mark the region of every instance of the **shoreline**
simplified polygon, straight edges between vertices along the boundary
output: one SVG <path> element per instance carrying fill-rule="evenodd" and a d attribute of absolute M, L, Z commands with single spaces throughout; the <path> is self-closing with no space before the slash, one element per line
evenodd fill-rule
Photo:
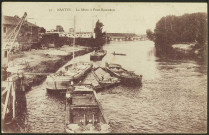
<path fill-rule="evenodd" d="M 69 61 L 73 59 L 73 51 L 72 46 L 62 46 L 64 47 L 56 48 L 52 48 L 41 50 L 34 50 L 23 52 L 19 54 L 15 54 L 11 56 L 11 59 L 10 64 L 13 63 L 13 65 L 18 66 L 22 65 L 22 61 L 25 61 L 25 67 L 23 70 L 23 74 L 24 72 L 35 73 L 55 73 L 58 69 L 64 65 Z M 45 75 L 26 75 L 28 74 L 24 75 L 24 81 L 23 83 L 25 87 L 25 91 L 27 92 L 27 91 L 31 90 L 31 87 L 36 86 L 40 84 L 45 80 L 47 76 Z M 93 50 L 92 48 L 80 46 L 75 46 L 74 50 L 74 57 L 76 57 L 81 56 L 90 52 Z M 53 51 L 54 51 L 54 53 L 50 53 Z"/>
<path fill-rule="evenodd" d="M 206 56 L 207 54 L 203 51 L 201 51 L 201 48 L 195 48 L 195 44 L 193 43 L 183 43 L 179 44 L 174 44 L 170 46 L 160 46 L 155 44 L 156 51 L 159 56 L 166 56 L 174 58 L 180 58 L 185 59 L 185 58 L 187 59 L 188 58 L 203 60 L 208 56 Z"/>

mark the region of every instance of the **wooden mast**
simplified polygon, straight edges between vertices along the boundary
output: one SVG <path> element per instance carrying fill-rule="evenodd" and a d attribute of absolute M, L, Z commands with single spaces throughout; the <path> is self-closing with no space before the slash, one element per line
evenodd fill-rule
<path fill-rule="evenodd" d="M 75 40 L 76 33 L 75 30 L 76 32 L 75 28 L 76 30 L 75 24 L 76 26 L 76 17 L 74 15 L 74 32 L 73 45 L 73 65 L 74 63 L 74 56 L 75 58 L 74 53 Z"/>

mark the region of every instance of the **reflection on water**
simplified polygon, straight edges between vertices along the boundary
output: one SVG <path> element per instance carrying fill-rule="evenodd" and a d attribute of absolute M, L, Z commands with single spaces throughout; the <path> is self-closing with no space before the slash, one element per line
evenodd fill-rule
<path fill-rule="evenodd" d="M 104 112 L 111 125 L 111 127 L 114 133 L 122 132 L 123 133 L 175 133 L 199 133 L 207 131 L 207 66 L 192 60 L 178 60 L 155 57 L 155 51 L 153 42 L 149 41 L 137 41 L 135 42 L 112 42 L 103 47 L 108 52 L 102 61 L 94 62 L 94 65 L 104 66 L 105 62 L 117 63 L 122 65 L 125 68 L 134 71 L 135 73 L 143 75 L 142 87 L 126 87 L 120 85 L 116 87 L 104 90 L 97 95 L 104 109 Z M 46 133 L 64 133 L 65 107 L 65 100 L 64 95 L 59 95 L 47 94 L 44 83 L 42 85 L 35 87 L 26 94 L 27 102 L 27 112 L 25 122 L 25 132 Z M 90 54 L 88 54 L 77 58 L 74 61 L 90 61 Z M 114 51 L 117 53 L 125 53 L 127 56 L 111 55 Z"/>
<path fill-rule="evenodd" d="M 156 64 L 155 60 L 159 59 L 155 57 L 155 51 L 154 46 L 152 42 L 144 42 L 140 41 L 142 42 L 122 42 L 124 43 L 119 42 L 115 42 L 104 47 L 104 49 L 108 50 L 109 53 L 108 53 L 106 57 L 104 57 L 103 61 L 107 61 L 108 62 L 121 64 L 123 67 L 129 70 L 131 70 L 137 73 L 137 74 L 141 74 L 143 75 L 143 79 L 153 79 L 159 76 L 158 71 L 157 69 L 156 71 L 157 62 Z M 119 53 L 123 53 L 127 55 L 125 56 L 115 55 L 115 56 L 110 53 L 113 53 L 114 51 Z"/>

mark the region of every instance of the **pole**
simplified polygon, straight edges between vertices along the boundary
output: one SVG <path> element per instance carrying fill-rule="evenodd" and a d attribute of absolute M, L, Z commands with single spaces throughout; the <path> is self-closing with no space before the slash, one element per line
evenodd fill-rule
<path fill-rule="evenodd" d="M 7 67 L 8 69 L 9 59 L 9 52 L 7 48 L 6 49 L 6 54 L 7 60 L 6 65 L 7 63 Z M 7 74 L 8 76 L 8 71 Z"/>
<path fill-rule="evenodd" d="M 13 107 L 13 120 L 15 117 L 16 109 L 15 111 L 16 105 L 16 95 L 15 90 L 16 90 L 15 86 L 15 82 L 12 82 L 12 93 Z"/>
<path fill-rule="evenodd" d="M 94 17 L 93 15 L 92 24 L 92 35 L 94 32 Z"/>
<path fill-rule="evenodd" d="M 3 109 L 3 114 L 2 119 L 4 120 L 6 113 L 8 102 L 10 94 L 12 87 L 11 86 L 11 82 L 8 88 L 7 95 L 6 96 L 5 105 Z"/>
<path fill-rule="evenodd" d="M 76 22 L 76 17 L 74 15 L 74 32 L 73 45 L 73 65 L 74 63 L 74 51 L 75 41 L 76 31 L 75 33 L 76 29 L 75 31 L 76 26 L 75 28 Z"/>
<path fill-rule="evenodd" d="M 66 97 L 66 109 L 65 107 L 66 111 L 66 116 L 65 123 L 67 126 L 70 122 L 69 117 L 69 108 L 68 99 Z"/>
<path fill-rule="evenodd" d="M 32 30 L 32 25 L 31 28 L 31 42 L 33 41 L 32 37 L 33 39 Z M 31 51 L 31 46 L 32 46 L 30 42 L 30 49 Z"/>

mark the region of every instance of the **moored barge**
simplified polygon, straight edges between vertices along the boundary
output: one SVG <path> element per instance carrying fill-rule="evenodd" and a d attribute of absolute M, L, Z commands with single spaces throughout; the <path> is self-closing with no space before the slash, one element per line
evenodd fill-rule
<path fill-rule="evenodd" d="M 81 86 L 76 86 L 74 87 L 74 91 L 71 92 L 71 90 L 67 91 L 66 96 L 66 112 L 65 129 L 67 133 L 109 133 L 111 132 L 110 127 L 105 118 L 103 114 L 101 105 L 98 100 L 96 96 L 96 92 L 91 88 L 85 85 L 79 85 Z"/>
<path fill-rule="evenodd" d="M 121 65 L 117 64 L 110 64 L 106 63 L 106 68 L 108 72 L 112 75 L 113 75 L 121 80 L 122 83 L 126 85 L 141 85 L 142 83 L 142 75 L 138 75 L 133 72 L 134 71 L 129 71 L 123 68 L 122 67 Z"/>

